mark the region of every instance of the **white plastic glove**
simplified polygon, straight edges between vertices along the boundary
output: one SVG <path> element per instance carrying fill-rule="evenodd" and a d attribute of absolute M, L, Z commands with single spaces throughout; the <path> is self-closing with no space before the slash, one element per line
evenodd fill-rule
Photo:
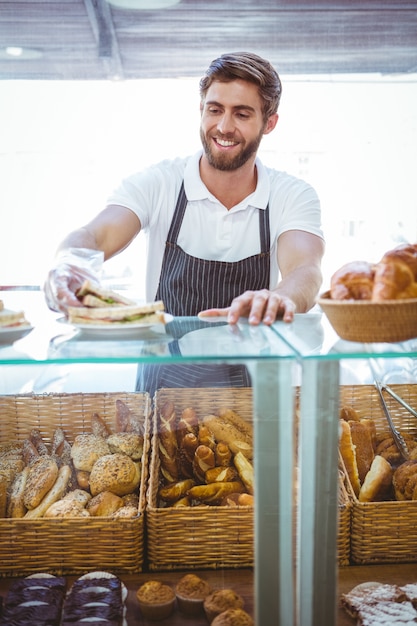
<path fill-rule="evenodd" d="M 99 284 L 104 260 L 104 252 L 85 248 L 69 248 L 58 254 L 56 258 L 55 264 L 48 274 L 44 286 L 44 291 L 46 302 L 49 308 L 54 311 L 61 311 L 66 314 L 69 306 L 81 306 L 80 302 L 77 298 L 75 294 L 84 281 L 88 280 L 95 284 Z"/>

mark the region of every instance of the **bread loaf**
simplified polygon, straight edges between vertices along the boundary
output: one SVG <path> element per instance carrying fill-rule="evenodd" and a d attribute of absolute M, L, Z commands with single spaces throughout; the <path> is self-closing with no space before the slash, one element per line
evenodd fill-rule
<path fill-rule="evenodd" d="M 195 452 L 193 463 L 193 469 L 195 478 L 200 482 L 205 482 L 205 475 L 208 469 L 215 467 L 215 455 L 213 450 L 207 446 L 199 445 Z"/>
<path fill-rule="evenodd" d="M 90 514 L 82 504 L 82 503 L 76 500 L 71 500 L 61 499 L 53 503 L 49 507 L 45 512 L 43 517 L 46 518 L 81 518 L 79 517 L 89 518 Z"/>
<path fill-rule="evenodd" d="M 187 479 L 176 482 L 169 484 L 160 488 L 159 491 L 159 497 L 166 502 L 170 502 L 171 503 L 181 499 L 186 495 L 191 488 L 195 485 L 195 481 L 192 479 Z"/>

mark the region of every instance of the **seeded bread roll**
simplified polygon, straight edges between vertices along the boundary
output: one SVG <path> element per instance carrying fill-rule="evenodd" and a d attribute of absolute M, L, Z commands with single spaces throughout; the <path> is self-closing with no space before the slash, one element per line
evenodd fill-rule
<path fill-rule="evenodd" d="M 76 436 L 71 449 L 71 455 L 75 468 L 79 470 L 90 472 L 96 461 L 102 456 L 107 455 L 111 452 L 106 440 L 103 437 L 95 435 L 91 433 L 85 433 Z"/>
<path fill-rule="evenodd" d="M 115 454 L 104 455 L 98 459 L 94 465 L 90 474 L 90 492 L 94 496 L 103 491 L 110 491 L 119 496 L 125 495 L 135 491 L 139 485 L 141 473 L 140 463 L 134 461 L 129 457 L 123 454 Z"/>
<path fill-rule="evenodd" d="M 46 494 L 36 508 L 27 511 L 25 515 L 24 519 L 34 519 L 43 517 L 47 509 L 55 502 L 61 499 L 66 492 L 71 475 L 71 470 L 69 466 L 65 465 L 59 469 L 57 478 L 51 489 Z"/>
<path fill-rule="evenodd" d="M 11 486 L 8 499 L 7 512 L 7 517 L 12 518 L 22 518 L 27 513 L 27 509 L 24 503 L 24 492 L 28 475 L 29 475 L 30 468 L 27 465 L 21 472 L 17 474 Z"/>
<path fill-rule="evenodd" d="M 25 486 L 23 499 L 25 507 L 29 510 L 35 509 L 53 486 L 58 476 L 58 466 L 55 460 L 50 456 L 40 456 L 37 460 L 33 462 L 30 467 Z"/>
<path fill-rule="evenodd" d="M 143 451 L 143 436 L 132 432 L 123 432 L 121 433 L 114 433 L 107 437 L 107 443 L 112 453 L 123 453 L 127 455 L 135 461 L 139 461 L 141 459 Z"/>

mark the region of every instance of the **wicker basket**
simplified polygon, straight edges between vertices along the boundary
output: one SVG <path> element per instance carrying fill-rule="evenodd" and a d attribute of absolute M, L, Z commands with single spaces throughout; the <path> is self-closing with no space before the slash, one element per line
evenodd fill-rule
<path fill-rule="evenodd" d="M 158 448 L 158 408 L 168 400 L 173 402 L 179 414 L 185 407 L 194 407 L 198 412 L 199 417 L 215 413 L 222 407 L 233 408 L 247 422 L 252 422 L 252 390 L 246 388 L 236 389 L 206 388 L 204 389 L 162 389 L 156 393 L 153 427 L 149 484 L 146 513 L 148 564 L 149 570 L 197 569 L 201 568 L 214 569 L 223 567 L 234 568 L 252 567 L 254 563 L 254 523 L 252 507 L 228 507 L 216 506 L 181 508 L 158 508 L 158 489 L 160 485 L 160 462 Z M 349 564 L 351 502 L 342 481 L 339 493 L 339 521 L 338 552 L 339 564 L 344 565 Z"/>
<path fill-rule="evenodd" d="M 377 342 L 401 342 L 417 337 L 417 299 L 387 301 L 383 303 L 374 303 L 367 301 L 345 301 L 331 300 L 330 292 L 326 292 L 318 298 L 318 303 L 326 315 L 330 323 L 340 338 L 351 341 L 368 343 Z"/>
<path fill-rule="evenodd" d="M 417 562 L 417 501 L 394 501 L 361 503 L 356 497 L 350 484 L 348 483 L 349 496 L 352 500 L 351 547 L 351 562 L 359 564 Z M 378 395 L 374 385 L 363 385 L 359 386 L 341 386 L 341 404 L 352 407 L 363 417 L 372 418 L 375 422 L 378 434 L 389 433 L 386 419 L 382 412 Z M 417 435 L 417 420 L 395 401 L 388 396 L 385 397 L 396 428 L 404 432 Z M 413 407 L 417 407 L 417 385 L 390 385 L 396 392 Z"/>
<path fill-rule="evenodd" d="M 138 514 L 136 518 L 119 520 L 105 517 L 53 519 L 0 519 L 0 576 L 5 577 L 26 575 L 37 572 L 47 572 L 59 575 L 70 574 L 81 574 L 94 569 L 105 569 L 117 573 L 133 573 L 142 571 L 144 556 L 144 511 L 148 473 L 150 399 L 148 394 L 120 393 L 94 394 L 61 394 L 0 396 L 0 408 L 1 422 L 0 443 L 12 441 L 23 441 L 34 427 L 39 430 L 45 442 L 49 442 L 55 428 L 62 427 L 70 444 L 76 435 L 85 432 L 91 432 L 91 416 L 95 411 L 105 420 L 111 430 L 115 430 L 115 401 L 119 398 L 143 421 L 145 432 Z"/>

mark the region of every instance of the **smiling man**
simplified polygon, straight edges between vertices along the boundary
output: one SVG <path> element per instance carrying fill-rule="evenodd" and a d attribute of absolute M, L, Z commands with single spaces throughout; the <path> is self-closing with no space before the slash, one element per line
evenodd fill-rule
<path fill-rule="evenodd" d="M 162 162 L 125 179 L 110 197 L 106 208 L 89 223 L 69 234 L 60 245 L 58 259 L 65 255 L 66 263 L 58 262 L 49 274 L 44 288 L 49 308 L 66 312 L 68 307 L 80 305 L 74 293 L 84 280 L 92 277 L 85 260 L 85 250 L 102 251 L 105 260 L 124 250 L 142 229 L 148 237 L 147 279 L 147 300 L 163 300 L 167 311 L 176 316 L 196 315 L 201 312 L 207 316 L 226 315 L 230 323 L 235 323 L 240 316 L 248 317 L 250 324 L 271 324 L 278 318 L 291 322 L 295 312 L 306 312 L 312 307 L 321 284 L 321 261 L 324 251 L 319 201 L 315 192 L 307 183 L 281 171 L 264 167 L 256 154 L 263 136 L 273 131 L 278 121 L 278 107 L 281 95 L 281 81 L 276 71 L 267 60 L 248 52 L 223 54 L 212 62 L 200 82 L 202 151 L 188 158 Z M 78 263 L 75 249 L 82 249 L 83 262 Z M 68 262 L 68 248 L 72 261 Z"/>

